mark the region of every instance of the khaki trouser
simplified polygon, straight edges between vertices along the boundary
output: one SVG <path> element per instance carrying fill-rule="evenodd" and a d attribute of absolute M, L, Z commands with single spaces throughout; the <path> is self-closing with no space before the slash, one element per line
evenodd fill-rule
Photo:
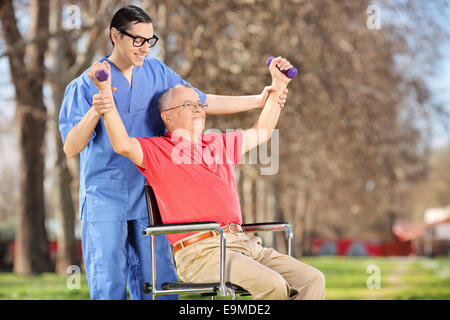
<path fill-rule="evenodd" d="M 226 233 L 227 248 L 226 253 L 226 269 L 225 274 L 226 280 L 231 282 L 249 291 L 255 300 L 310 299 L 325 299 L 325 279 L 323 274 L 313 267 L 303 263 L 288 255 L 284 255 L 271 248 L 265 248 L 261 246 L 261 238 L 255 237 L 250 239 L 244 232 Z M 199 283 L 218 282 L 220 271 L 220 236 L 217 236 L 201 241 L 176 252 L 174 256 L 178 274 L 183 282 L 194 282 Z"/>

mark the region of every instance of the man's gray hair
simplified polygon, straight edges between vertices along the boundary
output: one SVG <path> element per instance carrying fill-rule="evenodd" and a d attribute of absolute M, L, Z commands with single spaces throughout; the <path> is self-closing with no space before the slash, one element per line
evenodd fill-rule
<path fill-rule="evenodd" d="M 157 101 L 157 105 L 160 113 L 164 111 L 169 107 L 172 96 L 174 90 L 181 88 L 192 88 L 192 86 L 187 84 L 178 84 L 176 85 L 171 87 L 165 90 L 160 96 Z"/>

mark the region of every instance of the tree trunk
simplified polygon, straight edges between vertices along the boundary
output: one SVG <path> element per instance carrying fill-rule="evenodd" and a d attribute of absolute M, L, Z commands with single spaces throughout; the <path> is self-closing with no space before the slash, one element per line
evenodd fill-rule
<path fill-rule="evenodd" d="M 269 212 L 270 208 L 268 205 L 268 191 L 267 193 L 268 188 L 263 178 L 259 177 L 255 182 L 256 196 L 256 206 L 255 215 L 256 219 L 255 219 L 257 223 L 262 223 L 272 221 L 269 217 Z M 273 247 L 273 238 L 274 232 L 262 232 L 257 235 L 262 239 L 264 247 Z"/>
<path fill-rule="evenodd" d="M 75 216 L 74 205 L 72 197 L 71 187 L 72 177 L 69 171 L 58 128 L 56 124 L 53 128 L 52 134 L 56 145 L 56 161 L 55 165 L 56 173 L 56 184 L 54 196 L 55 210 L 55 214 L 60 225 L 57 236 L 58 246 L 58 253 L 56 259 L 56 270 L 58 273 L 65 274 L 68 266 L 81 264 L 77 249 L 75 235 Z"/>
<path fill-rule="evenodd" d="M 59 223 L 59 227 L 57 236 L 58 248 L 56 259 L 56 270 L 58 273 L 65 274 L 68 266 L 81 264 L 77 249 L 75 235 L 75 214 L 71 188 L 72 180 L 72 176 L 68 167 L 67 159 L 63 151 L 63 147 L 59 130 L 59 114 L 66 85 L 65 75 L 59 70 L 64 70 L 65 62 L 65 51 L 60 49 L 69 45 L 63 37 L 57 37 L 50 42 L 50 60 L 52 60 L 53 78 L 51 83 L 54 109 L 53 125 L 51 127 L 51 133 L 55 146 L 56 157 L 54 166 L 55 170 L 55 187 L 52 196 L 54 205 L 55 215 Z M 57 0 L 52 0 L 52 9 L 50 19 L 51 23 L 50 25 L 52 33 L 58 32 L 62 27 L 62 3 Z"/>
<path fill-rule="evenodd" d="M 253 189 L 253 183 L 252 179 L 245 171 L 241 171 L 242 186 L 242 190 L 243 194 L 242 193 L 243 203 L 243 209 L 242 211 L 244 223 L 254 223 L 255 221 L 254 212 Z"/>
<path fill-rule="evenodd" d="M 295 232 L 297 224 L 299 224 L 295 220 L 294 208 L 292 204 L 293 200 L 292 192 L 290 192 L 285 189 L 281 189 L 278 184 L 279 203 L 280 211 L 282 212 L 283 220 L 290 222 L 292 227 L 292 230 L 294 234 L 294 253 L 297 257 L 297 253 L 296 251 L 299 244 L 296 232 Z"/>
<path fill-rule="evenodd" d="M 276 196 L 274 195 L 273 188 L 271 183 L 266 183 L 265 188 L 265 204 L 266 208 L 265 213 L 265 220 L 262 222 L 267 222 L 278 221 L 275 219 L 276 215 L 275 213 L 276 209 Z M 263 240 L 267 241 L 265 242 L 265 246 L 270 247 L 274 247 L 275 243 L 275 236 L 277 232 L 269 232 L 267 237 Z"/>
<path fill-rule="evenodd" d="M 297 192 L 296 211 L 297 221 L 299 221 L 298 226 L 297 233 L 296 233 L 300 241 L 299 245 L 297 246 L 298 250 L 298 256 L 309 255 L 311 252 L 311 243 L 308 242 L 308 234 L 311 234 L 308 226 L 310 223 L 309 219 L 310 217 L 309 207 L 310 203 L 310 192 L 306 187 L 303 191 L 303 198 L 301 192 Z"/>
<path fill-rule="evenodd" d="M 29 274 L 43 272 L 52 270 L 45 224 L 44 186 L 43 188 L 45 156 L 44 142 L 46 125 L 46 110 L 43 100 L 44 56 L 47 49 L 48 21 L 48 14 L 49 8 L 48 1 L 31 1 L 30 6 L 31 15 L 30 30 L 30 37 L 35 38 L 44 36 L 42 40 L 36 41 L 27 47 L 27 65 L 25 65 L 25 48 L 10 50 L 17 43 L 23 40 L 17 26 L 12 0 L 6 0 L 1 3 L 0 15 L 10 66 L 12 79 L 15 87 L 16 99 L 16 116 L 17 130 L 20 154 L 20 198 L 18 210 L 14 272 L 22 274 Z"/>

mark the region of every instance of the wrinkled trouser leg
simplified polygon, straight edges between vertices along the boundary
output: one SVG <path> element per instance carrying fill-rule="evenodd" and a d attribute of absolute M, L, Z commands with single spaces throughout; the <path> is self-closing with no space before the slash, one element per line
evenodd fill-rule
<path fill-rule="evenodd" d="M 90 295 L 92 300 L 121 300 L 126 299 L 127 295 L 126 289 L 127 275 L 127 256 L 128 254 L 126 245 L 127 231 L 127 226 L 126 222 L 88 222 L 82 219 L 82 242 L 83 256 Z"/>
<path fill-rule="evenodd" d="M 147 225 L 146 219 L 127 221 L 101 222 L 88 222 L 83 219 L 82 224 L 82 242 L 83 256 L 91 299 L 123 300 L 127 298 L 126 286 L 128 281 L 131 299 L 151 299 L 149 295 L 143 294 L 142 287 L 143 283 L 151 280 L 151 268 L 150 241 L 149 237 L 144 237 L 141 233 Z M 164 235 L 157 237 L 157 257 L 158 265 L 157 272 L 159 285 L 164 282 L 177 280 L 170 249 L 170 244 Z M 178 296 L 163 296 L 162 299 L 176 299 Z"/>
<path fill-rule="evenodd" d="M 151 259 L 150 236 L 142 236 L 142 232 L 147 226 L 148 219 L 140 219 L 136 220 L 128 221 L 129 231 L 129 262 L 128 285 L 131 299 L 136 300 L 150 300 L 152 295 L 143 293 L 142 286 L 145 282 L 151 283 Z M 156 235 L 157 271 L 157 288 L 161 289 L 162 283 L 169 282 L 176 282 L 178 281 L 172 255 L 170 243 L 165 235 Z M 159 300 L 169 300 L 178 299 L 178 295 L 162 295 L 157 298 Z"/>
<path fill-rule="evenodd" d="M 298 260 L 288 255 L 281 254 L 272 248 L 266 248 L 259 246 L 260 248 L 256 249 L 257 255 L 256 257 L 260 263 L 279 274 L 286 282 L 289 288 L 289 299 L 296 300 L 321 300 L 325 299 L 325 278 L 322 272 L 317 269 Z"/>
<path fill-rule="evenodd" d="M 226 280 L 240 286 L 250 292 L 255 300 L 314 299 L 325 299 L 325 278 L 320 271 L 287 255 L 280 254 L 276 250 L 262 247 L 259 238 L 250 239 L 243 233 L 227 234 L 226 267 L 225 273 Z M 178 251 L 175 255 L 178 272 L 183 281 L 203 283 L 219 281 L 220 259 L 219 240 L 217 236 L 203 241 Z"/>

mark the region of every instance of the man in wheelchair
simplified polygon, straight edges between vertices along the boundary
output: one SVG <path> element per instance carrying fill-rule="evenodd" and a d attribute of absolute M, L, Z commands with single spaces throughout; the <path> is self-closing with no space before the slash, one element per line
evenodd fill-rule
<path fill-rule="evenodd" d="M 163 224 L 190 222 L 217 221 L 226 233 L 226 256 L 225 279 L 245 289 L 256 299 L 325 299 L 325 278 L 320 271 L 288 255 L 281 254 L 272 248 L 263 247 L 258 237 L 250 238 L 241 230 L 242 216 L 233 171 L 244 153 L 269 140 L 278 120 L 281 110 L 278 100 L 291 80 L 280 71 L 293 67 L 286 59 L 279 57 L 272 60 L 269 69 L 272 77 L 271 92 L 259 117 L 252 128 L 224 133 L 204 133 L 206 103 L 202 102 L 193 88 L 183 85 L 174 86 L 161 94 L 158 105 L 161 117 L 168 131 L 164 137 L 129 137 L 114 103 L 110 81 L 100 82 L 94 76 L 97 69 L 106 68 L 110 75 L 109 64 L 94 64 L 89 75 L 100 91 L 93 98 L 93 104 L 112 105 L 112 111 L 104 115 L 104 124 L 115 152 L 129 158 L 145 176 L 152 186 L 156 196 Z M 220 235 L 213 230 L 193 233 L 179 233 L 167 235 L 174 249 L 174 257 L 178 274 L 183 281 L 200 283 L 217 282 L 219 278 Z"/>

